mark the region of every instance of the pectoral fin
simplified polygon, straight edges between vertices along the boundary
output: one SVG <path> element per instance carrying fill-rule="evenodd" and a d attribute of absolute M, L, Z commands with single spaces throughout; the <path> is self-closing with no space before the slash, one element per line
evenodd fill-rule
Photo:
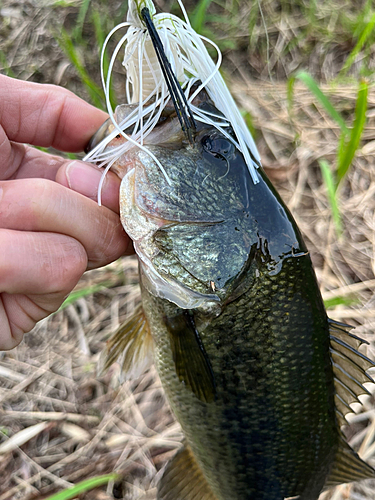
<path fill-rule="evenodd" d="M 218 500 L 212 492 L 190 448 L 186 444 L 169 462 L 161 479 L 158 489 L 157 500 Z"/>
<path fill-rule="evenodd" d="M 198 332 L 195 327 L 194 318 L 187 310 L 183 310 L 178 314 L 172 317 L 163 318 L 170 336 L 171 347 L 177 375 L 182 383 L 193 392 L 201 401 L 208 402 L 212 402 L 215 398 L 216 393 L 215 382 L 210 362 L 206 353 Z"/>
<path fill-rule="evenodd" d="M 346 424 L 345 415 L 350 412 L 353 411 L 349 405 L 354 402 L 360 402 L 358 396 L 362 394 L 369 394 L 368 390 L 362 384 L 375 381 L 365 372 L 370 368 L 375 366 L 373 362 L 363 354 L 357 351 L 361 344 L 366 342 L 349 332 L 353 327 L 329 319 L 330 333 L 330 346 L 331 359 L 334 373 L 336 414 L 339 424 L 342 425 Z"/>
<path fill-rule="evenodd" d="M 139 377 L 142 373 L 152 365 L 153 361 L 153 348 L 154 348 L 152 336 L 142 307 L 139 307 L 125 323 L 120 326 L 113 336 L 108 342 L 105 354 L 104 369 L 107 369 L 110 365 L 116 361 L 120 362 L 125 380 Z"/>

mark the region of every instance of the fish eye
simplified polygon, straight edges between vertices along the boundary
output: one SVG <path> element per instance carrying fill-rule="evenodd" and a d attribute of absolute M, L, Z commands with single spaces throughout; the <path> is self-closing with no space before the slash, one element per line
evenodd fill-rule
<path fill-rule="evenodd" d="M 235 149 L 233 144 L 226 137 L 222 136 L 207 136 L 202 137 L 201 143 L 204 150 L 212 155 L 217 158 L 226 158 L 233 153 Z"/>

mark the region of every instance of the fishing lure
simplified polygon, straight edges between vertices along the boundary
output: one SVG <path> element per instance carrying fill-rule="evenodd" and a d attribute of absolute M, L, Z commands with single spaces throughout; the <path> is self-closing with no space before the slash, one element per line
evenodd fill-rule
<path fill-rule="evenodd" d="M 99 188 L 98 197 L 99 205 L 101 199 L 100 195 L 105 175 L 115 162 L 134 145 L 147 152 L 147 138 L 158 123 L 171 97 L 168 80 L 164 75 L 145 22 L 140 14 L 143 9 L 147 9 L 154 27 L 163 45 L 165 56 L 170 66 L 170 75 L 174 75 L 183 91 L 182 100 L 184 104 L 179 112 L 181 117 L 191 109 L 192 120 L 214 126 L 238 148 L 245 157 L 253 183 L 259 183 L 257 169 L 261 163 L 259 154 L 253 139 L 219 71 L 222 60 L 221 52 L 216 44 L 193 30 L 181 0 L 178 1 L 184 16 L 184 21 L 174 15 L 167 13 L 156 14 L 152 0 L 130 0 L 127 21 L 113 28 L 107 37 L 103 46 L 101 60 L 101 75 L 111 129 L 108 134 L 108 122 L 104 127 L 106 138 L 99 134 L 96 138 L 104 138 L 85 156 L 84 161 L 95 163 L 105 168 Z M 124 50 L 125 86 L 127 103 L 135 105 L 132 111 L 122 115 L 123 106 L 118 107 L 115 114 L 110 101 L 111 80 L 114 64 L 122 48 Z M 109 40 L 119 29 L 126 29 L 126 32 L 113 51 L 106 78 L 104 74 L 104 56 Z M 220 113 L 216 114 L 199 108 L 193 102 L 204 88 Z M 119 147 L 108 150 L 107 146 L 118 134 L 126 139 Z M 216 65 L 209 55 L 204 41 L 216 50 L 217 60 Z M 150 152 L 148 153 L 158 165 L 170 185 L 170 180 L 159 160 Z M 233 130 L 234 134 L 229 133 L 229 128 Z"/>

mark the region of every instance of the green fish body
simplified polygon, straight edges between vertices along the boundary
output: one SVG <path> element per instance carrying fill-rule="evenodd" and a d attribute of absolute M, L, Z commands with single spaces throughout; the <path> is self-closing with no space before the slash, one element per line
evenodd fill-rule
<path fill-rule="evenodd" d="M 108 364 L 123 351 L 125 371 L 138 375 L 137 363 L 145 367 L 153 357 L 169 402 L 186 436 L 184 447 L 168 465 L 160 485 L 158 499 L 163 500 L 281 500 L 287 498 L 316 500 L 322 490 L 337 484 L 375 476 L 373 469 L 359 459 L 344 441 L 340 429 L 351 402 L 366 391 L 362 384 L 371 380 L 365 372 L 373 363 L 357 351 L 361 341 L 349 332 L 348 326 L 328 320 L 308 251 L 295 221 L 260 167 L 258 171 L 259 183 L 254 184 L 242 155 L 229 139 L 212 127 L 199 125 L 192 145 L 175 135 L 169 144 L 167 132 L 158 134 L 165 142 L 149 140 L 148 149 L 161 162 L 170 182 L 147 152 L 133 148 L 115 167 L 123 179 L 120 198 L 122 223 L 132 238 L 139 257 L 143 307 L 116 333 L 108 348 Z M 164 131 L 179 128 L 170 116 L 162 125 Z M 203 102 L 202 106 L 220 114 L 212 105 Z"/>

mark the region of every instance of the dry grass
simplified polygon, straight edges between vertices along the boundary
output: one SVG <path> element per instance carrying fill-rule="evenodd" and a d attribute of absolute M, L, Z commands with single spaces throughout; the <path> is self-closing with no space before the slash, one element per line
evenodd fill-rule
<path fill-rule="evenodd" d="M 81 299 L 55 315 L 39 323 L 18 348 L 3 355 L 0 364 L 0 417 L 2 433 L 8 436 L 20 436 L 20 442 L 10 443 L 9 449 L 0 458 L 0 471 L 4 480 L 0 487 L 0 500 L 42 498 L 49 492 L 68 487 L 89 476 L 119 470 L 124 474 L 125 482 L 115 486 L 116 495 L 107 498 L 132 498 L 135 491 L 138 497 L 141 489 L 153 487 L 158 470 L 177 448 L 182 437 L 179 426 L 175 423 L 166 403 L 158 378 L 153 370 L 136 382 L 119 385 L 115 367 L 101 378 L 97 374 L 97 361 L 106 341 L 111 333 L 139 301 L 139 295 L 136 259 L 128 258 L 101 269 L 86 274 L 77 288 L 88 287 L 99 281 L 108 283 L 108 287 L 93 295 Z M 23 443 L 22 430 L 44 421 L 46 425 L 36 429 L 36 434 Z M 102 495 L 91 493 L 87 498 L 106 498 Z M 8 441 L 4 435 L 3 444 Z"/>
<path fill-rule="evenodd" d="M 9 449 L 0 456 L 0 500 L 40 499 L 89 477 L 117 470 L 124 474 L 122 483 L 99 488 L 80 498 L 101 500 L 155 498 L 155 487 L 164 464 L 179 446 L 183 434 L 170 412 L 157 376 L 153 370 L 133 383 L 118 384 L 116 367 L 102 377 L 97 374 L 98 359 L 108 337 L 140 300 L 135 258 L 125 258 L 103 269 L 88 272 L 77 286 L 81 290 L 100 283 L 107 285 L 98 292 L 82 297 L 62 311 L 40 323 L 17 349 L 0 355 L 0 447 L 8 442 Z M 340 190 L 340 204 L 345 229 L 340 240 L 336 236 L 326 193 L 317 162 L 322 157 L 332 162 L 335 158 L 339 129 L 315 103 L 309 91 L 297 84 L 292 115 L 288 111 L 285 81 L 277 81 L 301 65 L 308 66 L 314 75 L 326 79 L 338 73 L 344 56 L 353 46 L 344 33 L 327 47 L 314 32 L 286 52 L 293 36 L 305 34 L 307 21 L 299 11 L 288 13 L 283 2 L 276 17 L 275 2 L 268 1 L 263 4 L 269 38 L 271 58 L 266 62 L 267 41 L 264 26 L 258 17 L 253 33 L 258 48 L 248 57 L 246 26 L 236 31 L 236 51 L 226 52 L 226 68 L 234 69 L 236 80 L 231 81 L 232 91 L 241 107 L 252 115 L 263 163 L 296 218 L 310 249 L 324 297 L 345 297 L 357 299 L 352 305 L 342 305 L 330 311 L 331 318 L 358 325 L 357 333 L 371 342 L 367 352 L 374 359 L 375 309 L 374 305 L 375 273 L 375 173 L 373 167 L 375 148 L 375 92 L 370 90 L 368 119 L 362 148 Z M 52 37 L 60 25 L 68 29 L 75 25 L 78 9 L 76 1 L 58 8 L 54 2 L 30 1 L 19 3 L 4 0 L 0 12 L 2 20 L 0 49 L 7 59 L 2 68 L 21 78 L 64 85 L 87 99 L 88 95 L 74 68 Z M 373 398 L 365 397 L 361 415 L 350 417 L 351 425 L 346 431 L 351 443 L 375 466 L 374 445 L 375 415 Z M 354 110 L 357 84 L 325 86 L 335 106 L 350 120 Z M 373 498 L 373 489 L 368 482 L 360 485 L 339 487 L 333 494 L 332 499 L 348 498 L 355 500 Z M 81 54 L 90 75 L 98 83 L 98 51 L 94 49 Z M 329 22 L 337 5 L 327 1 L 319 16 L 320 27 Z M 97 1 L 98 6 L 114 17 L 121 7 L 120 1 L 107 8 Z M 249 7 L 246 1 L 239 10 L 240 18 Z M 82 38 L 91 37 L 88 28 L 84 25 Z M 267 82 L 269 70 L 276 81 Z M 21 432 L 29 428 L 29 437 Z M 365 55 L 372 61 L 372 51 Z"/>

